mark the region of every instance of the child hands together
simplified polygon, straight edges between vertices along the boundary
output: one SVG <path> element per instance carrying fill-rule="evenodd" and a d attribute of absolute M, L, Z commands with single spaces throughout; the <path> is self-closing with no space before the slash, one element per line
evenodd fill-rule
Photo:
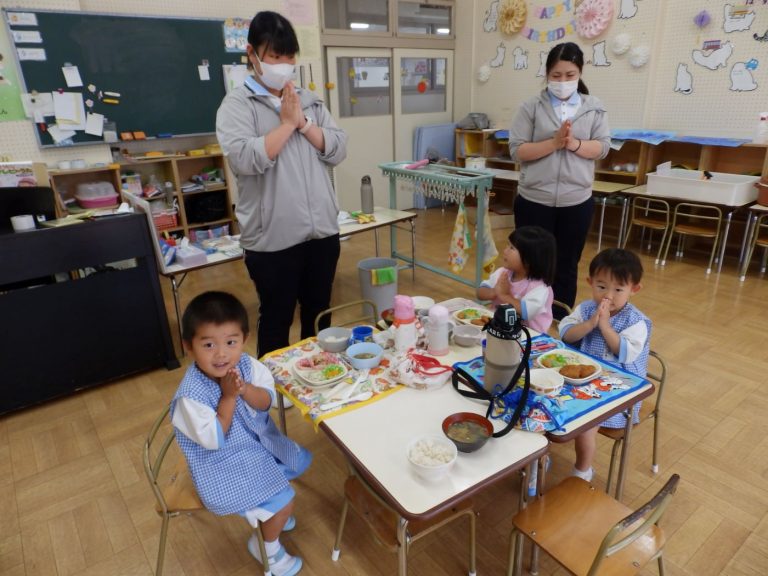
<path fill-rule="evenodd" d="M 241 396 L 245 393 L 245 384 L 239 372 L 236 368 L 230 368 L 227 372 L 224 377 L 222 377 L 219 384 L 222 392 L 222 396 L 228 397 Z"/>

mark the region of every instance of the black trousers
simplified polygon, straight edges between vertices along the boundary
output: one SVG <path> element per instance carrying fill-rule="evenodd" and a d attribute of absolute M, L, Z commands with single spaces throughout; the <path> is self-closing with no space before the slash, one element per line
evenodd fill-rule
<path fill-rule="evenodd" d="M 332 287 L 340 251 L 339 234 L 322 239 L 310 240 L 278 252 L 245 252 L 245 263 L 260 300 L 257 350 L 258 358 L 269 352 L 289 345 L 289 334 L 297 302 L 300 307 L 301 339 L 315 335 L 314 321 L 318 313 L 330 307 Z M 320 328 L 330 326 L 330 316 L 326 316 Z"/>
<path fill-rule="evenodd" d="M 518 194 L 514 204 L 515 226 L 536 225 L 548 230 L 555 236 L 557 252 L 555 280 L 553 286 L 554 298 L 572 307 L 574 306 L 577 291 L 578 275 L 578 266 L 593 217 L 594 202 L 591 197 L 583 203 L 569 207 L 550 207 L 527 200 Z M 553 311 L 558 319 L 563 317 L 563 311 L 557 308 Z"/>

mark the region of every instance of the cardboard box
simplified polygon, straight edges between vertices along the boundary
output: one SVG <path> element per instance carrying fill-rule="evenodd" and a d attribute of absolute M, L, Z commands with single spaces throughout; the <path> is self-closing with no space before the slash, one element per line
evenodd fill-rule
<path fill-rule="evenodd" d="M 0 187 L 11 187 L 34 186 L 46 187 L 50 185 L 48 176 L 45 164 L 41 163 L 25 162 L 8 162 L 6 163 L 0 163 Z"/>
<path fill-rule="evenodd" d="M 670 169 L 669 175 L 659 175 L 655 172 L 647 175 L 647 191 L 649 195 L 729 206 L 741 206 L 757 200 L 757 190 L 753 184 L 759 180 L 759 176 L 752 176 L 715 172 L 711 172 L 712 178 L 708 180 L 703 179 L 703 171 L 679 169 Z"/>

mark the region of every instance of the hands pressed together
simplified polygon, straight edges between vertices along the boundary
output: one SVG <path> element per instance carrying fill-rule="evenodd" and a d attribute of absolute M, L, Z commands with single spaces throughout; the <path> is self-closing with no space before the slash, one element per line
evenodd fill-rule
<path fill-rule="evenodd" d="M 222 392 L 222 396 L 229 397 L 242 396 L 246 390 L 246 386 L 239 372 L 236 368 L 231 368 L 220 381 L 220 387 Z"/>
<path fill-rule="evenodd" d="M 302 109 L 300 98 L 292 82 L 288 82 L 283 89 L 281 102 L 280 119 L 282 124 L 290 125 L 295 129 L 301 128 L 305 122 L 305 118 Z"/>
<path fill-rule="evenodd" d="M 564 148 L 575 153 L 581 146 L 582 141 L 571 134 L 572 123 L 571 120 L 565 120 L 553 136 L 553 141 L 556 151 Z"/>

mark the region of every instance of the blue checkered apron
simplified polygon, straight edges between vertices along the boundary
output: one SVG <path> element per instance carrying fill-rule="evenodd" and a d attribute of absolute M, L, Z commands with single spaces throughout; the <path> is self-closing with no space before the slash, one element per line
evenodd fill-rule
<path fill-rule="evenodd" d="M 250 411 L 243 399 L 238 395 L 231 425 L 225 437 L 225 443 L 216 450 L 208 450 L 193 441 L 176 429 L 176 440 L 186 458 L 194 484 L 205 507 L 215 514 L 222 515 L 239 513 L 256 508 L 288 486 L 288 479 L 278 463 L 282 464 L 288 469 L 290 478 L 300 475 L 312 461 L 310 453 L 287 437 L 281 434 L 270 417 L 268 411 Z M 220 386 L 203 373 L 193 364 L 188 369 L 171 404 L 173 414 L 177 398 L 186 397 L 216 410 L 221 396 Z M 252 382 L 252 366 L 250 357 L 244 353 L 237 365 L 245 382 Z"/>

